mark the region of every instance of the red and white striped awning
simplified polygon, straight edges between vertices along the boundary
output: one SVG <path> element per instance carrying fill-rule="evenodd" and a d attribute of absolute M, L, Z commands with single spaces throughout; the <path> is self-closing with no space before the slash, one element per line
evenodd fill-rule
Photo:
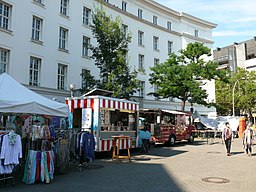
<path fill-rule="evenodd" d="M 87 98 L 80 98 L 68 99 L 67 98 L 66 103 L 69 107 L 69 109 L 71 112 L 75 109 L 84 108 L 90 108 L 94 109 L 94 105 L 96 101 L 97 102 L 99 102 L 99 107 L 102 108 L 111 110 L 111 109 L 115 110 L 113 109 L 132 111 L 138 111 L 139 109 L 139 104 L 135 102 L 127 100 L 115 99 L 116 98 L 98 97 L 97 101 L 96 100 L 96 98 L 89 97 Z"/>

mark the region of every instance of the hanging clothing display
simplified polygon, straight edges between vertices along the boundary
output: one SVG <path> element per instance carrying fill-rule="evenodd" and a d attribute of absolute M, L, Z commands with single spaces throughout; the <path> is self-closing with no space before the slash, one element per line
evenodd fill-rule
<path fill-rule="evenodd" d="M 53 180 L 54 170 L 54 160 L 55 156 L 53 151 L 39 151 L 29 150 L 28 153 L 27 159 L 25 165 L 25 169 L 22 181 L 27 184 L 33 184 L 37 181 L 45 182 L 46 183 L 50 183 L 51 180 Z"/>
<path fill-rule="evenodd" d="M 95 158 L 95 152 L 94 154 L 95 146 L 95 142 L 94 135 L 91 133 L 87 132 L 83 132 L 81 136 L 80 142 L 80 146 L 81 150 L 79 150 L 83 153 L 80 155 L 83 157 L 85 162 L 89 161 L 93 161 Z"/>
<path fill-rule="evenodd" d="M 26 138 L 24 138 L 24 143 L 26 150 L 26 159 L 23 177 L 22 181 L 27 184 L 33 184 L 40 181 L 42 182 L 49 183 L 50 183 L 52 179 L 53 181 L 55 156 L 53 148 L 54 148 L 53 141 L 54 141 L 54 137 L 51 133 L 50 129 L 48 125 L 44 125 L 41 127 L 38 125 L 34 125 L 30 128 L 29 128 L 27 133 L 26 134 Z"/>
<path fill-rule="evenodd" d="M 79 160 L 79 164 L 81 164 L 85 162 L 92 162 L 95 158 L 95 146 L 96 144 L 95 139 L 93 133 L 91 133 L 87 131 L 75 131 L 72 135 L 70 142 L 70 147 L 71 157 L 73 160 Z"/>
<path fill-rule="evenodd" d="M 20 159 L 22 158 L 22 150 L 21 139 L 20 135 L 16 134 L 15 132 L 11 131 L 11 132 L 4 134 L 0 134 L 0 174 L 8 174 L 12 173 L 13 168 L 20 163 Z"/>
<path fill-rule="evenodd" d="M 60 173 L 64 173 L 67 172 L 68 167 L 70 159 L 69 142 L 69 138 L 68 140 L 69 135 L 68 134 L 68 130 L 61 130 L 61 129 L 55 131 L 55 137 L 53 150 L 54 150 L 56 156 L 55 157 L 55 168 L 56 172 Z"/>

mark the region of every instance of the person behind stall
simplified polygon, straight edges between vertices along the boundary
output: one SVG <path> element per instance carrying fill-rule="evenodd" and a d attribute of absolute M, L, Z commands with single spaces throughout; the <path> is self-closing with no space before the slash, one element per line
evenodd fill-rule
<path fill-rule="evenodd" d="M 146 126 L 142 127 L 139 131 L 139 144 L 138 142 L 139 148 L 140 146 L 143 153 L 148 153 L 149 149 L 149 145 L 148 144 L 150 141 L 150 132 L 148 131 L 147 130 Z"/>
<path fill-rule="evenodd" d="M 146 127 L 146 139 L 148 151 L 150 150 L 151 146 L 151 132 L 149 131 L 149 127 Z"/>

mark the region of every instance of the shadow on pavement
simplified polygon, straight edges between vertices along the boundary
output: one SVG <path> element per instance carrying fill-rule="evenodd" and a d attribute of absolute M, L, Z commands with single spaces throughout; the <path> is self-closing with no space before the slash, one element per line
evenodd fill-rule
<path fill-rule="evenodd" d="M 244 154 L 244 151 L 241 151 L 237 152 L 231 152 L 232 155 L 235 155 Z"/>
<path fill-rule="evenodd" d="M 71 192 L 84 191 L 97 192 L 101 191 L 108 192 L 146 192 L 164 191 L 173 192 L 179 192 L 184 191 L 175 181 L 175 180 L 167 171 L 161 164 L 153 164 L 149 162 L 145 162 L 133 161 L 130 164 L 128 161 L 124 160 L 118 163 L 110 161 L 103 161 L 98 159 L 91 163 L 102 167 L 99 169 L 84 169 L 81 171 L 74 167 L 70 167 L 66 174 L 56 174 L 52 183 L 50 184 L 39 183 L 31 185 L 27 185 L 21 182 L 21 180 L 17 181 L 15 185 L 13 186 L 0 187 L 0 190 L 6 192 L 19 192 L 23 191 L 30 192 L 34 192 L 38 191 L 43 192 Z"/>
<path fill-rule="evenodd" d="M 149 192 L 162 191 L 179 192 L 184 191 L 175 181 L 171 174 L 167 171 L 163 165 L 156 163 L 152 163 L 151 160 L 158 159 L 163 159 L 185 153 L 188 151 L 175 150 L 170 147 L 160 147 L 158 146 L 151 149 L 149 153 L 145 154 L 141 154 L 138 149 L 136 151 L 134 148 L 131 152 L 132 161 L 130 164 L 127 159 L 120 162 L 112 161 L 110 152 L 96 154 L 96 160 L 91 163 L 89 167 L 80 167 L 75 163 L 70 163 L 67 173 L 55 174 L 54 177 L 53 182 L 50 184 L 41 183 L 41 182 L 31 185 L 27 185 L 21 182 L 23 173 L 16 177 L 16 182 L 14 186 L 7 185 L 3 187 L 0 184 L 0 191 L 4 190 L 4 192 L 18 192 L 22 191 L 31 192 L 60 192 L 69 192 L 84 191 L 97 192 L 101 191 L 108 192 L 120 192 L 118 191 L 127 192 L 142 192 L 146 191 Z M 179 146 L 185 145 L 181 143 L 176 144 Z M 123 152 L 128 153 L 125 149 Z"/>

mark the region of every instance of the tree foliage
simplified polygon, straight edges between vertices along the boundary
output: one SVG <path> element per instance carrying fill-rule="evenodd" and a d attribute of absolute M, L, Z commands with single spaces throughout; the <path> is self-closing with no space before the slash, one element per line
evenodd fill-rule
<path fill-rule="evenodd" d="M 119 16 L 114 19 L 106 14 L 102 7 L 100 8 L 96 8 L 92 15 L 92 23 L 91 27 L 94 38 L 98 41 L 96 46 L 91 45 L 90 48 L 92 51 L 92 57 L 95 61 L 95 65 L 100 69 L 99 81 L 97 85 L 100 88 L 111 91 L 113 92 L 113 96 L 121 98 L 129 98 L 133 93 L 137 91 L 139 87 L 139 82 L 135 79 L 137 79 L 137 72 L 135 69 L 131 72 L 127 59 L 126 59 L 128 51 L 128 46 L 131 41 L 131 35 L 124 30 L 122 21 Z"/>
<path fill-rule="evenodd" d="M 150 83 L 154 85 L 158 88 L 153 94 L 160 98 L 168 98 L 168 97 L 181 99 L 182 105 L 181 109 L 184 110 L 186 101 L 199 104 L 206 106 L 211 106 L 206 100 L 208 96 L 206 90 L 202 89 L 203 81 L 204 80 L 221 79 L 225 79 L 226 73 L 223 71 L 219 71 L 215 69 L 219 66 L 212 61 L 205 61 L 202 57 L 210 53 L 210 49 L 206 47 L 201 43 L 189 43 L 185 50 L 180 50 L 180 55 L 171 54 L 166 62 L 159 64 L 157 64 L 153 67 L 151 67 L 152 72 L 149 79 Z"/>
<path fill-rule="evenodd" d="M 256 72 L 254 71 L 246 71 L 245 69 L 239 68 L 238 69 L 232 76 L 231 75 L 230 81 L 226 83 L 222 82 L 217 82 L 216 87 L 216 96 L 217 110 L 220 115 L 223 115 L 232 114 L 233 102 L 233 88 L 234 90 L 234 103 L 235 109 L 239 109 L 240 111 L 244 113 L 251 114 L 252 111 L 255 110 L 256 100 Z M 234 88 L 234 86 L 236 82 L 236 86 Z"/>
<path fill-rule="evenodd" d="M 215 106 L 217 110 L 218 115 L 224 115 L 222 116 L 231 115 L 232 105 L 232 85 L 230 81 L 229 82 L 219 81 L 221 80 L 216 80 L 215 85 L 215 90 L 216 104 Z"/>
<path fill-rule="evenodd" d="M 90 71 L 86 69 L 85 71 L 84 69 L 81 75 L 82 77 L 82 88 L 80 90 L 81 93 L 85 93 L 99 86 L 99 80 L 96 80 L 94 76 L 91 75 Z"/>

